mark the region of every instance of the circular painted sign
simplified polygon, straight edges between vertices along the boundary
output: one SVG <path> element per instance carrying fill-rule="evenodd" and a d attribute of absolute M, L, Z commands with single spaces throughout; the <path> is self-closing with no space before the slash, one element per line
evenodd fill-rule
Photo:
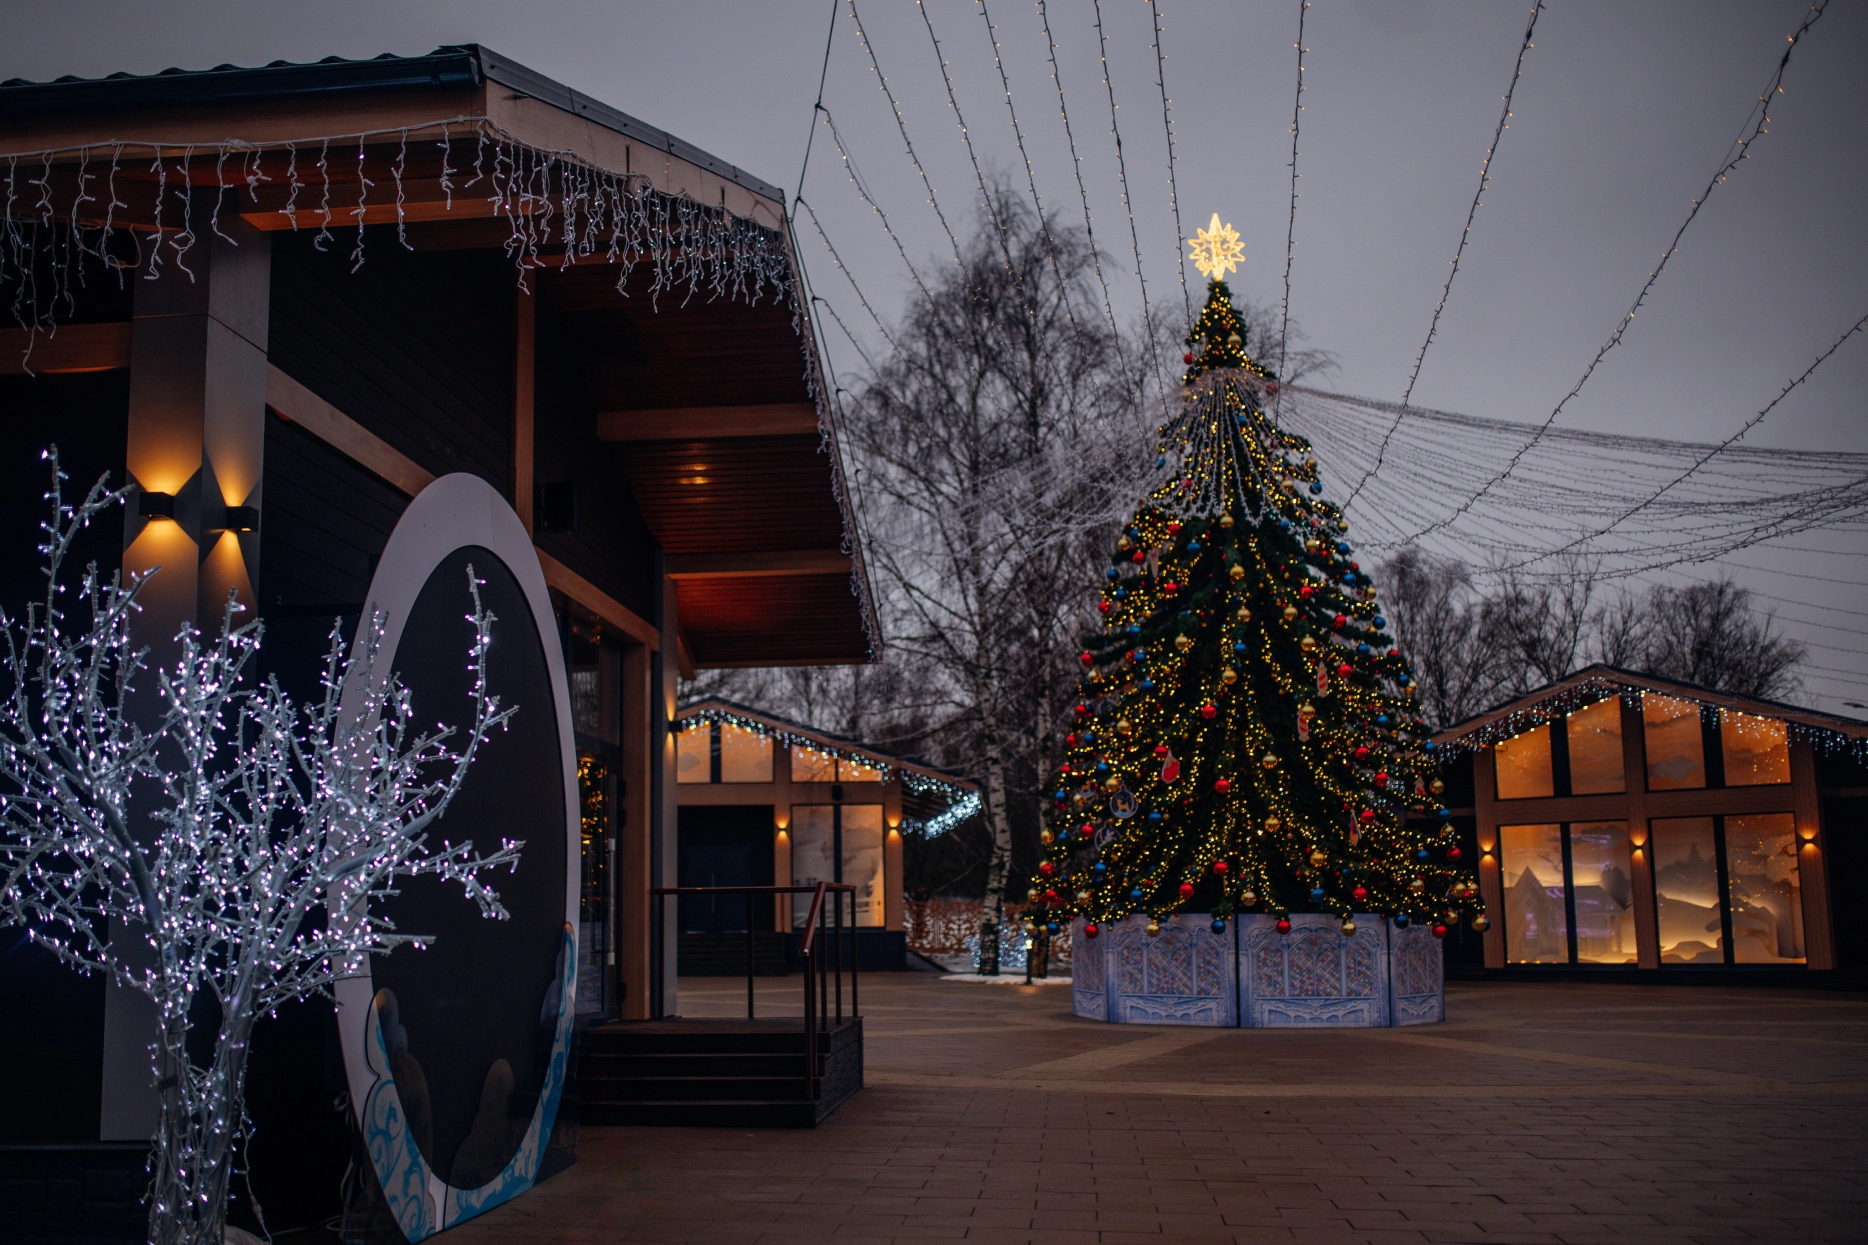
<path fill-rule="evenodd" d="M 407 879 L 377 908 L 403 934 L 423 934 L 425 949 L 405 945 L 370 962 L 368 975 L 338 982 L 339 1020 L 353 1107 L 384 1203 L 409 1241 L 420 1240 L 523 1192 L 535 1181 L 551 1135 L 566 1072 L 573 1018 L 580 838 L 575 754 L 566 675 L 546 585 L 529 536 L 505 500 L 479 477 L 459 473 L 435 480 L 405 510 L 379 561 L 363 616 L 381 613 L 388 664 L 408 690 L 416 724 L 469 727 L 473 719 L 469 663 L 473 635 L 469 567 L 493 621 L 487 671 L 490 694 L 517 710 L 507 729 L 486 738 L 445 816 L 430 827 L 430 843 L 472 841 L 481 854 L 496 851 L 504 839 L 524 840 L 518 867 L 487 878 L 510 914 L 506 920 L 486 920 L 457 884 L 430 877 Z"/>

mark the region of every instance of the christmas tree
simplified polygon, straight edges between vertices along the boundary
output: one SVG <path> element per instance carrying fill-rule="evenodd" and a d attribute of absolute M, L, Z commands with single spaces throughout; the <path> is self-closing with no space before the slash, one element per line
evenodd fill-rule
<path fill-rule="evenodd" d="M 1116 541 L 1101 600 L 1103 632 L 1084 640 L 1082 679 L 1032 898 L 1049 906 L 1049 930 L 1080 914 L 1093 938 L 1100 923 L 1145 913 L 1151 935 L 1171 913 L 1210 912 L 1216 934 L 1233 913 L 1270 913 L 1286 931 L 1291 912 L 1332 912 L 1353 935 L 1358 911 L 1429 923 L 1440 936 L 1464 911 L 1481 931 L 1487 922 L 1438 797 L 1443 788 L 1407 661 L 1389 635 L 1370 576 L 1354 560 L 1341 511 L 1324 500 L 1309 442 L 1278 427 L 1261 404 L 1277 391 L 1277 377 L 1246 354 L 1246 332 L 1222 276 L 1240 257 L 1237 234 L 1215 218 L 1193 244 L 1199 269 L 1211 279 L 1206 303 L 1190 334 L 1179 413 L 1161 426 L 1156 467 L 1164 476 Z"/>

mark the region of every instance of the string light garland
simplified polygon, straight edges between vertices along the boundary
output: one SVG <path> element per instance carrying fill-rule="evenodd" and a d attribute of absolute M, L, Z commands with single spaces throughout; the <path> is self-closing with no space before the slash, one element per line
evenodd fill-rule
<path fill-rule="evenodd" d="M 1160 14 L 1157 0 L 1148 0 L 1154 35 L 1152 47 L 1157 61 L 1157 83 L 1161 98 L 1168 157 L 1168 184 L 1170 192 L 1170 202 L 1177 238 L 1185 238 L 1178 202 L 1174 132 L 1170 111 L 1170 101 L 1165 89 L 1165 53 L 1162 47 Z M 1177 264 L 1186 320 L 1191 321 L 1193 316 L 1184 262 Z"/>
<path fill-rule="evenodd" d="M 1057 45 L 1049 24 L 1045 0 L 1036 0 L 1036 7 L 1046 39 L 1051 65 L 1052 79 L 1057 88 L 1060 114 L 1072 160 L 1072 167 L 1079 190 L 1085 224 L 1085 234 L 1096 275 L 1102 291 L 1106 318 L 1113 335 L 1120 332 L 1114 316 L 1108 284 L 1100 262 L 1101 250 L 1095 245 L 1091 209 L 1082 172 L 1082 164 L 1068 115 L 1057 58 Z"/>
<path fill-rule="evenodd" d="M 870 192 L 857 170 L 830 110 L 820 104 L 817 111 L 822 114 L 825 123 L 831 132 L 833 140 L 850 182 L 880 222 L 886 234 L 894 244 L 912 280 L 931 303 L 932 295 L 910 257 L 901 239 L 891 225 L 886 214 Z"/>
<path fill-rule="evenodd" d="M 1289 320 L 1291 276 L 1294 259 L 1294 231 L 1298 197 L 1298 168 L 1300 123 L 1304 89 L 1304 58 L 1307 50 L 1304 44 L 1304 31 L 1310 0 L 1300 0 L 1300 13 L 1297 39 L 1294 45 L 1296 52 L 1296 82 L 1291 130 L 1292 146 L 1286 262 L 1284 270 L 1279 349 L 1278 373 L 1282 375 L 1286 364 Z"/>
<path fill-rule="evenodd" d="M 1106 39 L 1099 0 L 1092 0 L 1102 73 L 1111 111 L 1111 133 L 1114 143 L 1122 202 L 1128 217 L 1136 275 L 1140 288 L 1144 327 L 1148 340 L 1150 357 L 1155 360 L 1155 372 L 1161 371 L 1153 318 L 1144 275 L 1139 247 L 1139 236 L 1127 180 L 1123 148 L 1117 117 L 1117 105 L 1109 72 Z"/>
<path fill-rule="evenodd" d="M 1714 174 L 1698 198 L 1694 199 L 1688 212 L 1654 270 L 1650 272 L 1630 307 L 1573 387 L 1562 398 L 1524 446 L 1497 475 L 1454 509 L 1450 516 L 1415 533 L 1414 541 L 1441 529 L 1490 492 L 1516 469 L 1524 454 L 1533 448 L 1559 417 L 1563 408 L 1581 391 L 1607 354 L 1622 341 L 1624 334 L 1678 249 L 1682 237 L 1710 196 L 1742 162 L 1749 158 L 1751 144 L 1768 129 L 1771 102 L 1783 89 L 1782 84 L 1792 55 L 1802 38 L 1823 15 L 1830 0 L 1813 0 L 1800 26 L 1787 37 L 1787 44 L 1774 74 L 1753 110 L 1754 123 L 1749 117 L 1734 145 L 1733 152 Z"/>
<path fill-rule="evenodd" d="M 1427 334 L 1417 355 L 1393 425 L 1383 437 L 1374 462 L 1346 499 L 1345 506 L 1353 503 L 1371 478 L 1379 472 L 1395 428 L 1404 417 L 1428 350 L 1435 339 L 1439 322 L 1445 307 L 1489 179 L 1490 166 L 1511 117 L 1513 98 L 1522 73 L 1526 54 L 1534 45 L 1532 41 L 1536 24 L 1543 7 L 1543 0 L 1535 0 L 1517 57 L 1494 134 L 1482 161 L 1481 176 L 1467 215 L 1442 293 L 1434 309 Z"/>
<path fill-rule="evenodd" d="M 1352 559 L 1342 513 L 1326 500 L 1309 442 L 1271 422 L 1262 403 L 1279 388 L 1276 375 L 1246 355 L 1245 327 L 1217 274 L 1190 334 L 1179 411 L 1159 428 L 1155 487 L 1116 540 L 1099 607 L 1104 629 L 1084 639 L 1084 674 L 1042 837 L 1044 849 L 1031 895 L 1057 929 L 1079 914 L 1093 927 L 1137 912 L 1149 916 L 1149 933 L 1177 911 L 1209 910 L 1218 930 L 1234 912 L 1333 912 L 1353 932 L 1352 913 L 1374 911 L 1431 923 L 1439 934 L 1464 914 L 1484 929 L 1483 906 L 1471 877 L 1459 869 L 1432 744 L 1415 700 L 1411 668 L 1387 632 L 1371 579 Z"/>

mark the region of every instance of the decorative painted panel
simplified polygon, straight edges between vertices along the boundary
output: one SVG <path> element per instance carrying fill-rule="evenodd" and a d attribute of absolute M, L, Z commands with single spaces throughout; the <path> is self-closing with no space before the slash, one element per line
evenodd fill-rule
<path fill-rule="evenodd" d="M 1318 914 L 1293 915 L 1291 932 L 1280 935 L 1271 916 L 1248 916 L 1239 921 L 1240 953 L 1251 967 L 1244 996 L 1239 1000 L 1239 1023 L 1247 1027 L 1385 1027 L 1390 1023 L 1386 923 L 1380 917 L 1358 915 L 1356 935 L 1343 936 L 1336 917 Z"/>
<path fill-rule="evenodd" d="M 1389 925 L 1389 956 L 1392 978 L 1392 1025 L 1400 1026 L 1444 1021 L 1444 963 L 1443 942 L 1433 937 L 1430 927 L 1418 924 L 1398 929 Z"/>
<path fill-rule="evenodd" d="M 1077 917 L 1071 925 L 1073 1013 L 1079 1016 L 1104 1021 L 1109 1020 L 1108 997 L 1106 986 L 1110 940 L 1105 934 L 1091 940 L 1082 933 L 1086 921 Z"/>
<path fill-rule="evenodd" d="M 1118 970 L 1115 995 L 1110 1002 L 1110 1019 L 1122 1023 L 1228 1026 L 1236 1024 L 1232 940 L 1229 934 L 1213 935 L 1208 917 L 1182 915 L 1164 921 L 1158 938 L 1147 937 L 1145 920 L 1133 917 L 1112 924 L 1099 941 L 1107 940 Z"/>

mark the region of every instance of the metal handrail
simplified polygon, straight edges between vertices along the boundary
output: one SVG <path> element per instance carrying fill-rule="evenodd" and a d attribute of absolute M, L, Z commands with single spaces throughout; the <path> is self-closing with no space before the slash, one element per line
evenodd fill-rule
<path fill-rule="evenodd" d="M 843 915 L 842 894 L 850 895 L 850 932 L 856 931 L 854 884 L 818 882 L 811 886 L 677 887 L 650 888 L 651 896 L 745 894 L 747 907 L 747 1019 L 755 1019 L 752 899 L 754 895 L 809 894 L 813 896 L 800 945 L 800 957 L 804 962 L 804 1023 L 807 1078 L 813 1102 L 822 1100 L 817 1058 L 821 1032 L 831 1026 L 831 992 L 834 996 L 835 1024 L 842 1026 Z M 833 953 L 836 960 L 833 984 L 828 956 L 816 955 L 816 936 L 825 923 L 825 899 L 832 894 L 838 897 L 830 903 L 834 926 Z M 851 1019 L 860 1019 L 857 964 L 854 945 L 850 959 Z"/>

